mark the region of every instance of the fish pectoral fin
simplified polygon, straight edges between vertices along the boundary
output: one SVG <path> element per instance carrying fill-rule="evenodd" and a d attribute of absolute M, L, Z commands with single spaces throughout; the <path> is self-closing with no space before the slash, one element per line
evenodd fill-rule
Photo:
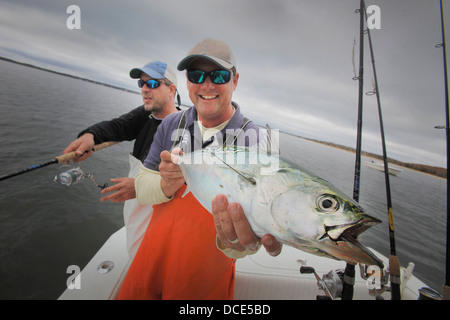
<path fill-rule="evenodd" d="M 256 180 L 248 174 L 236 169 L 222 159 L 218 157 L 217 156 L 214 152 L 215 151 L 211 151 L 211 154 L 221 161 L 225 166 L 233 171 L 239 175 L 239 177 L 240 177 L 249 183 L 253 185 L 256 185 Z"/>
<path fill-rule="evenodd" d="M 242 181 L 247 182 L 245 183 L 250 183 L 252 185 L 256 185 L 256 180 L 251 176 L 247 174 L 237 170 L 235 170 L 238 174 Z"/>
<path fill-rule="evenodd" d="M 241 180 L 251 184 L 252 185 L 256 185 L 256 181 L 254 176 L 246 172 L 245 172 L 238 170 L 230 165 L 224 162 L 224 163 L 226 166 L 237 174 Z"/>
<path fill-rule="evenodd" d="M 185 191 L 181 197 L 182 198 L 183 198 L 190 192 L 192 191 L 190 189 L 188 184 L 185 190 Z"/>

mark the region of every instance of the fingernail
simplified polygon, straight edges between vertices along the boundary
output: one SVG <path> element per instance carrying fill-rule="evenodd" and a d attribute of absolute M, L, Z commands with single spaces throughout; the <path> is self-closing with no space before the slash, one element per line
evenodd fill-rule
<path fill-rule="evenodd" d="M 238 212 L 238 208 L 237 204 L 233 203 L 232 204 L 231 203 L 229 207 L 230 209 L 230 213 L 233 214 L 237 214 Z"/>
<path fill-rule="evenodd" d="M 273 244 L 273 240 L 270 238 L 266 240 L 265 239 L 264 244 L 268 246 L 272 246 Z"/>
<path fill-rule="evenodd" d="M 217 203 L 220 204 L 220 205 L 225 203 L 225 201 L 223 197 L 222 196 L 218 196 L 217 199 Z"/>
<path fill-rule="evenodd" d="M 278 256 L 281 252 L 281 250 L 278 250 L 274 251 L 267 251 L 269 255 L 273 256 L 274 257 Z"/>

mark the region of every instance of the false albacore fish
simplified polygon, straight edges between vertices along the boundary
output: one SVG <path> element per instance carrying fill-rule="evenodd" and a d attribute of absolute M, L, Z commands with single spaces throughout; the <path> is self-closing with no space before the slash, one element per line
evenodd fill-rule
<path fill-rule="evenodd" d="M 212 201 L 217 194 L 225 194 L 230 202 L 239 202 L 255 234 L 260 237 L 266 234 L 274 235 L 281 243 L 315 254 L 346 261 L 355 264 L 377 265 L 382 268 L 383 264 L 375 255 L 357 240 L 358 235 L 372 226 L 382 222 L 363 212 L 362 208 L 326 181 L 304 170 L 296 168 L 280 159 L 278 155 L 268 155 L 267 153 L 240 147 L 203 149 L 182 155 L 175 159 L 184 174 L 188 188 L 196 198 L 208 211 L 212 213 Z"/>

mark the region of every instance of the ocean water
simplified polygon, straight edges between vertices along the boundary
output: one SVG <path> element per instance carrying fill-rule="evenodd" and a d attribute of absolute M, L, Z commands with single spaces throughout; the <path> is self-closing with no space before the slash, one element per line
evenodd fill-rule
<path fill-rule="evenodd" d="M 69 168 L 55 164 L 0 182 L 0 299 L 57 299 L 66 287 L 68 265 L 77 265 L 82 269 L 112 233 L 123 227 L 122 204 L 100 203 L 100 189 L 87 180 L 70 187 L 63 187 L 53 182 L 54 175 Z M 140 95 L 7 62 L 0 60 L 0 175 L 45 162 L 60 154 L 82 129 L 96 122 L 118 116 L 141 104 Z M 394 217 L 397 253 L 403 266 L 411 261 L 415 263 L 415 275 L 438 291 L 444 282 L 445 263 L 446 180 L 406 169 L 399 176 L 390 178 Z M 355 154 L 285 134 L 280 134 L 281 157 L 298 164 L 326 179 L 348 194 L 352 195 Z M 368 230 L 361 237 L 362 242 L 385 255 L 389 256 L 389 243 L 384 173 L 362 166 L 360 203 L 369 214 L 381 219 L 383 223 Z M 82 171 L 93 174 L 99 184 L 107 183 L 110 178 L 126 176 L 128 172 L 128 154 L 132 149 L 132 142 L 124 142 L 95 153 L 93 157 L 81 163 Z"/>

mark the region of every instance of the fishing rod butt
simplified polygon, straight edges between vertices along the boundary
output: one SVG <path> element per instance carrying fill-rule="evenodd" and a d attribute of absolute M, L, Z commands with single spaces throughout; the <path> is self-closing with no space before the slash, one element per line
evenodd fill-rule
<path fill-rule="evenodd" d="M 444 284 L 442 287 L 442 300 L 450 300 L 450 286 Z"/>
<path fill-rule="evenodd" d="M 355 265 L 348 263 L 347 263 L 345 268 L 343 282 L 343 287 L 341 300 L 352 300 L 353 298 L 354 291 L 355 275 Z"/>
<path fill-rule="evenodd" d="M 389 258 L 389 264 L 390 276 L 391 286 L 392 300 L 401 300 L 400 286 L 401 282 L 401 277 L 400 264 L 398 256 L 394 255 L 390 255 Z"/>

